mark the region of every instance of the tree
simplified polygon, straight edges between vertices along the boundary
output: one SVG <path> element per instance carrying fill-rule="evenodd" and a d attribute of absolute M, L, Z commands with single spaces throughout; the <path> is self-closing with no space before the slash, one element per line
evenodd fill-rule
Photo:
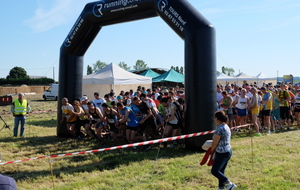
<path fill-rule="evenodd" d="M 29 78 L 29 75 L 28 77 L 27 73 L 24 68 L 20 67 L 15 66 L 17 67 L 12 68 L 9 73 L 9 75 L 5 78 L 10 79 L 14 79 L 25 78 Z"/>
<path fill-rule="evenodd" d="M 93 71 L 92 67 L 88 65 L 87 68 L 87 75 L 94 73 L 93 72 Z"/>
<path fill-rule="evenodd" d="M 228 68 L 223 66 L 222 69 L 222 73 L 227 75 L 228 76 L 234 76 L 234 74 L 235 70 L 232 68 Z"/>
<path fill-rule="evenodd" d="M 99 59 L 97 62 L 93 64 L 93 72 L 95 72 L 100 70 L 106 66 L 108 65 L 104 62 L 101 62 Z"/>
<path fill-rule="evenodd" d="M 172 69 L 177 72 L 183 74 L 184 74 L 184 68 L 182 67 L 179 68 L 178 66 L 174 67 L 176 66 L 171 66 L 170 70 L 171 69 Z"/>
<path fill-rule="evenodd" d="M 128 71 L 128 69 L 129 71 L 131 67 L 129 66 L 128 68 L 128 66 L 125 62 L 121 62 L 117 65 L 120 67 Z"/>
<path fill-rule="evenodd" d="M 179 73 L 184 74 L 184 68 L 182 67 L 180 67 Z"/>
<path fill-rule="evenodd" d="M 142 60 L 137 60 L 135 65 L 132 67 L 136 70 L 147 69 L 147 67 L 148 69 L 147 64 L 144 64 L 146 63 Z"/>

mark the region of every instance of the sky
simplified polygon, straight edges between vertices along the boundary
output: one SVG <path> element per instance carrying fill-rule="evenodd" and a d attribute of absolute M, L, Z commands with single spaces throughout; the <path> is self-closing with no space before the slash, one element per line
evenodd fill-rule
<path fill-rule="evenodd" d="M 300 76 L 300 0 L 253 0 L 249 1 L 227 0 L 188 0 L 216 29 L 216 49 L 217 71 L 221 71 L 222 66 L 235 69 L 235 74 L 243 72 L 251 76 L 256 76 L 261 72 L 271 77 L 289 75 Z M 5 78 L 11 69 L 16 66 L 24 68 L 29 76 L 44 76 L 58 80 L 59 58 L 59 51 L 66 37 L 86 4 L 94 1 L 80 0 L 40 0 L 20 1 L 2 0 L 0 10 L 1 29 L 0 34 L 0 78 Z M 88 65 L 92 66 L 97 61 L 116 64 L 124 62 L 133 69 L 137 60 L 143 60 L 148 67 L 168 69 L 172 66 L 184 66 L 184 41 L 159 17 L 152 18 L 103 27 L 89 48 L 84 56 L 84 75 L 86 75 L 86 69 Z"/>

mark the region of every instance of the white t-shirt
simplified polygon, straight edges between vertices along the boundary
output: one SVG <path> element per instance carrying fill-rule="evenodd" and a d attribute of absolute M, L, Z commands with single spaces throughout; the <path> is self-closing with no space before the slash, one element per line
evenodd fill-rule
<path fill-rule="evenodd" d="M 247 106 L 247 101 L 248 97 L 246 96 L 243 98 L 240 96 L 239 95 L 238 102 L 236 105 L 237 108 L 242 109 L 246 109 L 248 105 Z"/>
<path fill-rule="evenodd" d="M 223 99 L 222 92 L 218 92 L 220 93 L 217 92 L 217 99 L 216 98 L 217 102 L 218 102 L 222 100 Z"/>
<path fill-rule="evenodd" d="M 174 104 L 175 103 L 170 103 L 166 110 L 167 115 L 170 117 L 171 116 L 171 112 L 174 108 L 174 113 L 175 115 L 176 107 Z M 168 122 L 172 124 L 177 124 L 178 123 L 178 119 L 176 117 L 172 120 Z"/>
<path fill-rule="evenodd" d="M 160 94 L 159 93 L 155 93 L 154 95 L 154 99 L 157 100 L 157 99 Z"/>
<path fill-rule="evenodd" d="M 94 101 L 96 105 L 101 111 L 102 113 L 103 111 L 103 109 L 102 104 L 106 102 L 106 100 L 102 98 L 98 99 L 95 99 Z"/>

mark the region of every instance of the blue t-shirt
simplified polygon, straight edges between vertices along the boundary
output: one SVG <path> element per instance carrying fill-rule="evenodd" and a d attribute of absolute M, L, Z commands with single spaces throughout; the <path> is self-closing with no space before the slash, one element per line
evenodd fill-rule
<path fill-rule="evenodd" d="M 219 153 L 223 153 L 230 152 L 231 150 L 230 140 L 231 138 L 231 131 L 228 125 L 226 124 L 222 124 L 217 127 L 215 134 L 221 136 L 220 140 L 217 146 L 215 151 Z"/>
<path fill-rule="evenodd" d="M 130 109 L 130 112 L 127 119 L 127 125 L 131 127 L 137 127 L 139 124 L 138 120 L 137 119 L 137 118 L 133 112 L 131 108 L 127 107 L 124 107 L 123 111 L 122 109 L 121 111 L 122 115 L 126 116 L 125 115 L 128 109 L 129 111 Z"/>
<path fill-rule="evenodd" d="M 139 122 L 142 118 L 142 114 L 140 110 L 136 105 L 132 104 L 131 107 L 132 111 L 133 111 L 137 118 L 137 119 Z M 141 115 L 139 116 L 136 115 Z"/>

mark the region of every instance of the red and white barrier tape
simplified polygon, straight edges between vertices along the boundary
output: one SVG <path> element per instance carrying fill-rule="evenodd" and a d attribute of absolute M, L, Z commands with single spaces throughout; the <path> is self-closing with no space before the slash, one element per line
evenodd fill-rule
<path fill-rule="evenodd" d="M 214 133 L 216 131 L 214 130 L 210 131 L 208 131 L 196 133 L 185 135 L 178 136 L 160 139 L 142 142 L 124 145 L 111 147 L 107 148 L 98 149 L 85 151 L 70 153 L 61 154 L 48 156 L 43 156 L 26 159 L 14 161 L 4 162 L 0 163 L 0 165 L 2 165 L 16 163 L 32 160 L 34 160 L 44 158 L 52 158 L 68 156 L 82 154 L 93 153 L 107 151 L 119 149 L 121 149 L 133 147 L 147 145 L 159 143 L 176 140 L 183 139 L 200 136 Z M 231 128 L 231 129 L 235 129 L 245 127 L 250 126 L 250 124 L 245 124 L 247 125 L 243 125 Z"/>
<path fill-rule="evenodd" d="M 49 110 L 47 111 L 31 111 L 30 114 L 33 114 L 31 113 L 35 114 L 48 113 L 57 112 L 57 110 Z M 1 113 L 0 115 L 6 115 L 13 114 L 11 112 L 7 112 L 5 113 Z"/>

